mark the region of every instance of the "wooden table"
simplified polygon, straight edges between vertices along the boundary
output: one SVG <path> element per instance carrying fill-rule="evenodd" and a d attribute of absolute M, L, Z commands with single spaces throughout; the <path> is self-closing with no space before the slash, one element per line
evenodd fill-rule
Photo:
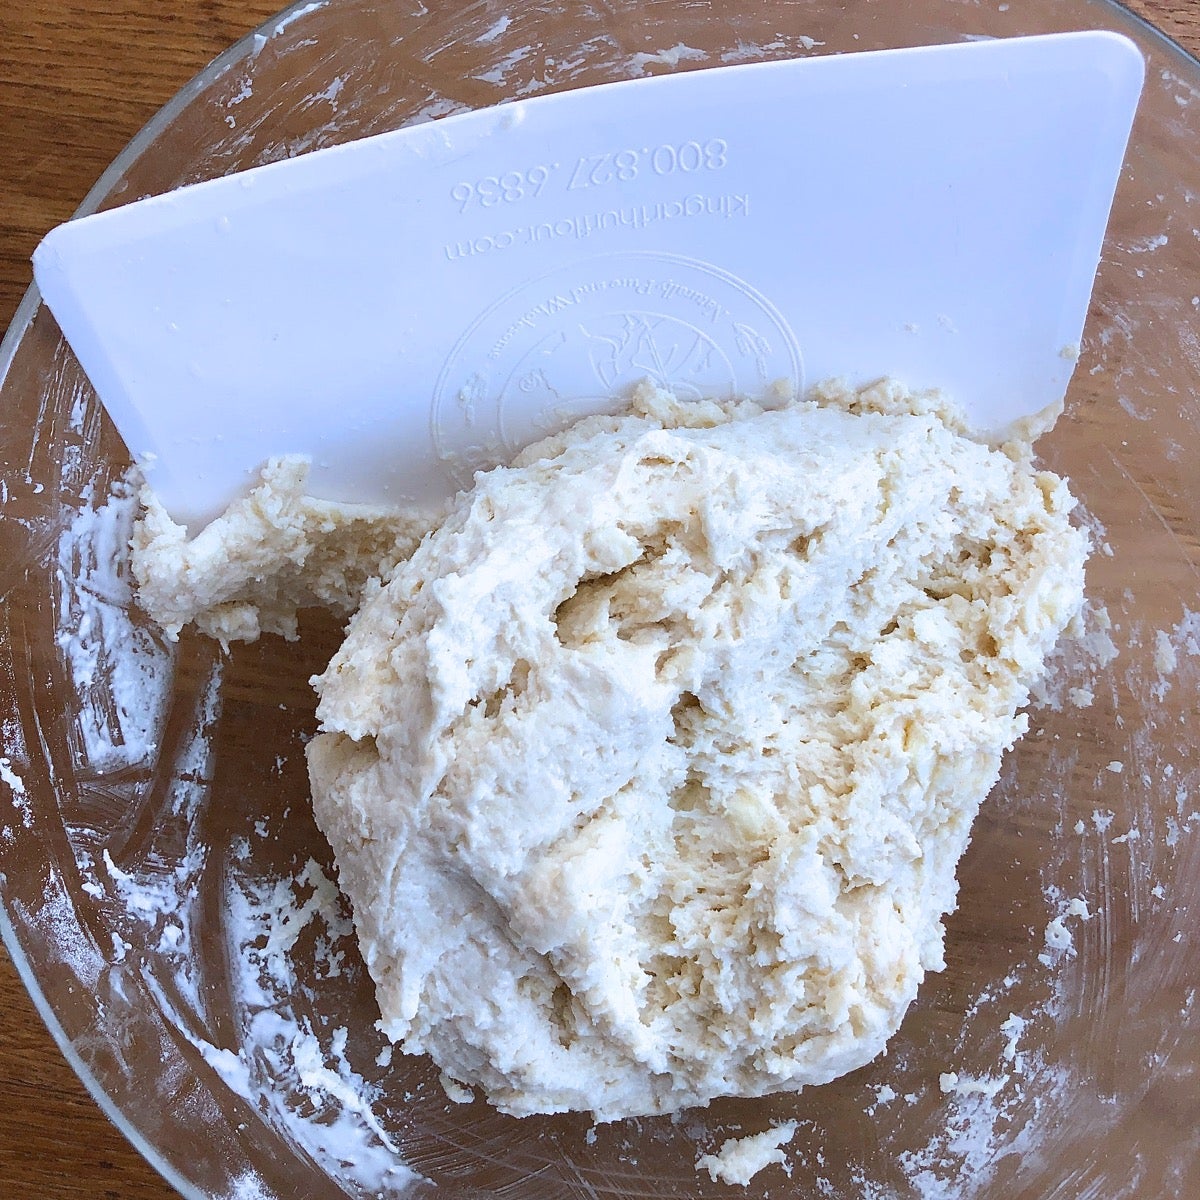
<path fill-rule="evenodd" d="M 70 215 L 102 170 L 156 109 L 222 49 L 273 15 L 281 0 L 41 0 L 26 4 L 5 0 L 0 20 L 0 326 L 5 329 L 30 279 L 29 256 L 43 232 Z M 8 957 L 0 949 L 0 1196 L 17 1200 L 167 1200 L 175 1194 L 124 1140 L 86 1093 L 46 1033 Z M 1200 5 L 1194 0 L 1130 0 L 1132 6 L 1194 52 L 1200 51 Z"/>

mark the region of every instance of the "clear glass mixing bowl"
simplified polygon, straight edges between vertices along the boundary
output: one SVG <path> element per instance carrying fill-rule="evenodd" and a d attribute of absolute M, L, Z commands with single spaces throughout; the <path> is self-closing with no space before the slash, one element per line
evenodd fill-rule
<path fill-rule="evenodd" d="M 1101 0 L 760 2 L 619 0 L 564 5 L 332 0 L 298 8 L 229 51 L 167 107 L 106 173 L 85 207 L 97 208 L 346 139 L 521 95 L 717 63 L 1080 28 L 1117 28 L 1139 43 L 1151 66 L 1065 418 L 1041 447 L 1048 464 L 1070 475 L 1099 548 L 1090 567 L 1090 634 L 1067 650 L 982 815 L 960 872 L 962 905 L 949 924 L 947 971 L 929 980 L 886 1056 L 841 1081 L 800 1094 L 594 1128 L 582 1117 L 512 1120 L 479 1103 L 450 1103 L 427 1062 L 389 1057 L 377 1031 L 371 989 L 330 885 L 329 854 L 309 815 L 302 748 L 314 725 L 307 677 L 325 664 L 339 631 L 315 616 L 298 647 L 271 638 L 227 656 L 196 637 L 166 648 L 132 611 L 121 563 L 129 501 L 106 502 L 128 459 L 48 314 L 28 296 L 4 345 L 1 665 L 0 873 L 5 941 L 66 1054 L 108 1113 L 186 1197 L 408 1196 L 481 1197 L 709 1196 L 728 1192 L 694 1169 L 696 1157 L 731 1137 L 797 1119 L 788 1168 L 763 1171 L 749 1194 L 845 1197 L 1041 1197 L 1194 1195 L 1200 1187 L 1200 1012 L 1194 1002 L 1200 978 L 1200 739 L 1198 735 L 1200 509 L 1200 65 L 1123 9 Z"/>

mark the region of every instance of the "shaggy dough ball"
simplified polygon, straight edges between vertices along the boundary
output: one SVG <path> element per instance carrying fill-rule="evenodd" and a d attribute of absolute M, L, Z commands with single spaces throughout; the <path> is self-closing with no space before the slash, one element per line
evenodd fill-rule
<path fill-rule="evenodd" d="M 352 619 L 344 645 L 316 683 L 323 731 L 308 747 L 316 816 L 332 844 L 389 1037 L 514 1114 L 587 1109 L 601 1119 L 669 1111 L 728 1094 L 751 1096 L 828 1081 L 873 1059 L 899 1024 L 925 972 L 943 967 L 943 916 L 956 905 L 955 869 L 978 806 L 997 778 L 1001 756 L 1026 727 L 1018 711 L 1056 638 L 1081 607 L 1086 538 L 1067 521 L 1073 503 L 1062 479 L 1035 471 L 1025 455 L 978 445 L 898 386 L 885 385 L 765 412 L 753 406 L 684 405 L 648 392 L 633 416 L 589 420 L 525 453 L 514 467 L 488 472 Z"/>

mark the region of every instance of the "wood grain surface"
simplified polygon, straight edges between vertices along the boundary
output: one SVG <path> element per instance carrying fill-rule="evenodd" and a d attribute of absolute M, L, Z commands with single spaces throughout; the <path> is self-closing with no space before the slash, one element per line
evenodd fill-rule
<path fill-rule="evenodd" d="M 277 0 L 0 0 L 0 328 L 6 328 L 30 280 L 29 256 L 43 233 L 72 213 L 101 172 L 158 107 L 220 51 L 276 13 Z M 7 1200 L 165 1200 L 176 1195 L 123 1139 L 84 1090 L 48 1036 L 7 955 L 0 948 L 0 1198 Z M 1129 5 L 1196 53 L 1200 48 L 1200 0 L 1135 0 Z"/>

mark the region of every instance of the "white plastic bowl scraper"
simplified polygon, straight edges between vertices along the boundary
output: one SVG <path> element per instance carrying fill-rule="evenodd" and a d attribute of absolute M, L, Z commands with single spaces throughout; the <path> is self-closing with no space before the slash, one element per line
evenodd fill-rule
<path fill-rule="evenodd" d="M 309 455 L 311 494 L 345 502 L 429 501 L 469 483 L 472 474 L 581 413 L 611 408 L 642 377 L 687 395 L 758 394 L 780 379 L 799 389 L 829 375 L 860 381 L 891 374 L 915 387 L 943 387 L 981 430 L 995 430 L 1062 400 L 1071 372 L 1145 69 L 1137 48 L 1115 33 L 1085 32 L 723 67 L 621 82 L 499 105 L 304 155 L 70 222 L 50 232 L 34 255 L 36 282 L 100 397 L 169 513 L 195 530 L 246 489 L 271 455 Z"/>

